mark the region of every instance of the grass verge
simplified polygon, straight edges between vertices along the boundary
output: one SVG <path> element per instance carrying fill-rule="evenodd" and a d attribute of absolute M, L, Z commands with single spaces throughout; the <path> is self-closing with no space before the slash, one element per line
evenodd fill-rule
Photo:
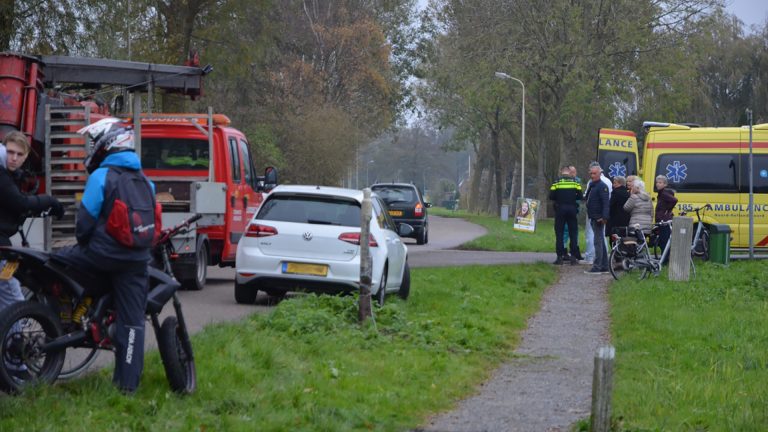
<path fill-rule="evenodd" d="M 389 297 L 385 307 L 376 310 L 376 325 L 357 326 L 355 297 L 303 296 L 281 302 L 268 316 L 255 314 L 240 322 L 212 325 L 193 337 L 198 371 L 198 392 L 185 398 L 170 394 L 157 352 L 148 355 L 141 387 L 133 397 L 121 396 L 111 385 L 108 370 L 57 386 L 32 388 L 20 396 L 0 396 L 0 430 L 114 430 L 147 431 L 166 430 L 287 431 L 404 430 L 418 426 L 428 414 L 450 408 L 452 402 L 472 392 L 475 385 L 509 355 L 528 319 L 537 309 L 543 291 L 556 277 L 549 264 L 428 269 L 413 269 L 413 291 L 408 302 Z"/>
<path fill-rule="evenodd" d="M 709 263 L 697 265 L 697 280 L 688 283 L 670 282 L 664 277 L 643 281 L 623 280 L 614 284 L 611 290 L 612 330 L 617 356 L 615 370 L 614 399 L 614 417 L 617 430 L 718 430 L 761 431 L 768 430 L 768 316 L 768 269 L 763 261 L 733 261 L 728 269 Z"/>
<path fill-rule="evenodd" d="M 437 216 L 461 218 L 484 227 L 488 230 L 487 234 L 479 238 L 461 245 L 458 249 L 518 252 L 555 252 L 554 219 L 537 219 L 536 224 L 536 229 L 534 233 L 513 230 L 513 217 L 506 222 L 501 221 L 498 215 L 475 214 L 462 210 L 454 211 L 438 208 L 431 208 L 429 213 Z M 584 246 L 583 223 L 579 228 L 581 252 L 585 250 Z"/>

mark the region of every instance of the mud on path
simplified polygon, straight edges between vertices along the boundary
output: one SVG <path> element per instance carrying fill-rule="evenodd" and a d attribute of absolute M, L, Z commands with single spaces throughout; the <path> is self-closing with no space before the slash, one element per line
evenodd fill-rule
<path fill-rule="evenodd" d="M 611 280 L 611 275 L 589 275 L 582 272 L 590 267 L 584 265 L 570 266 L 559 267 L 560 279 L 544 293 L 540 310 L 530 319 L 514 358 L 497 369 L 485 383 L 481 384 L 476 395 L 460 402 L 454 410 L 435 416 L 420 430 L 437 432 L 528 431 L 567 431 L 572 424 L 590 414 L 592 376 L 594 357 L 598 347 L 609 342 L 609 311 L 607 299 L 607 290 Z"/>

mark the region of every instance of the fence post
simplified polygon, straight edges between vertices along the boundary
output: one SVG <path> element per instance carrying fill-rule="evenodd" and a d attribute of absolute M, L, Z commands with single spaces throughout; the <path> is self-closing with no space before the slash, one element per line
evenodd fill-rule
<path fill-rule="evenodd" d="M 360 256 L 360 280 L 359 311 L 358 318 L 361 323 L 372 316 L 371 299 L 372 263 L 369 244 L 371 212 L 372 208 L 371 199 L 371 189 L 366 187 L 363 191 L 364 196 L 361 208 Z"/>
<path fill-rule="evenodd" d="M 690 274 L 691 246 L 693 227 L 693 220 L 691 217 L 679 216 L 675 216 L 671 228 L 672 229 L 669 261 L 669 281 L 688 281 Z"/>
<path fill-rule="evenodd" d="M 594 359 L 594 369 L 592 389 L 592 400 L 591 415 L 590 432 L 610 432 L 611 404 L 613 377 L 613 367 L 615 356 L 615 348 L 609 345 L 604 347 L 600 347 L 597 352 Z"/>

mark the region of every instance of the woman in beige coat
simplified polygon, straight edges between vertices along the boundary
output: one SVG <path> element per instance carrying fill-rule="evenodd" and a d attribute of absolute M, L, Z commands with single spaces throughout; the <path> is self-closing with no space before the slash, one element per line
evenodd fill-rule
<path fill-rule="evenodd" d="M 632 185 L 631 194 L 629 198 L 624 205 L 623 209 L 630 214 L 629 227 L 634 227 L 638 224 L 644 233 L 648 234 L 651 229 L 653 218 L 653 206 L 650 195 L 645 190 L 645 184 L 641 179 L 635 178 Z"/>

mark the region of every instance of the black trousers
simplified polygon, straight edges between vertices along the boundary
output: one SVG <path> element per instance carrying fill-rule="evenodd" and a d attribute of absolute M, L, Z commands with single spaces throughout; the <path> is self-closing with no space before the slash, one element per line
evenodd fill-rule
<path fill-rule="evenodd" d="M 572 256 L 576 257 L 580 256 L 578 241 L 578 231 L 577 210 L 575 206 L 559 206 L 555 214 L 555 225 L 556 247 L 556 252 L 558 257 L 563 257 L 566 253 L 564 245 L 564 228 L 567 224 L 569 234 L 570 252 Z"/>
<path fill-rule="evenodd" d="M 116 314 L 116 334 L 113 343 L 116 349 L 113 382 L 123 391 L 132 392 L 137 389 L 143 369 L 144 359 L 145 316 L 148 288 L 148 262 L 126 262 L 92 254 L 83 247 L 77 245 L 60 250 L 55 254 L 83 272 L 109 274 L 113 291 Z"/>

